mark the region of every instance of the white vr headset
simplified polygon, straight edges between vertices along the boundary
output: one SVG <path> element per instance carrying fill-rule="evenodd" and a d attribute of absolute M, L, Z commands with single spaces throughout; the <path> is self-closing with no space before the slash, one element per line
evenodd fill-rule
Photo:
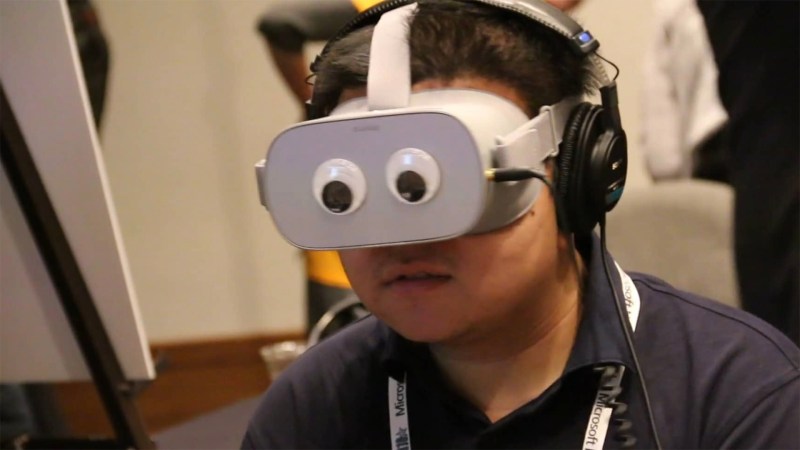
<path fill-rule="evenodd" d="M 570 99 L 542 108 L 533 120 L 511 101 L 490 93 L 464 89 L 437 89 L 411 93 L 407 22 L 416 5 L 412 4 L 383 14 L 373 33 L 366 97 L 347 101 L 335 108 L 329 117 L 303 122 L 284 130 L 272 142 L 265 159 L 256 164 L 260 201 L 269 210 L 279 232 L 293 245 L 307 250 L 342 249 L 435 241 L 498 229 L 515 221 L 530 209 L 543 184 L 535 179 L 497 183 L 491 178 L 497 169 L 529 169 L 544 176 L 546 159 L 556 156 L 570 112 L 581 99 Z"/>

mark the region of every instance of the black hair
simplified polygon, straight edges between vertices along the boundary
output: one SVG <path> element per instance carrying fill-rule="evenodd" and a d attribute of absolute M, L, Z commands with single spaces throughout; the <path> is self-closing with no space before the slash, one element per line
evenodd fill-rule
<path fill-rule="evenodd" d="M 449 80 L 464 77 L 477 77 L 502 82 L 514 88 L 525 99 L 529 113 L 535 114 L 541 106 L 553 104 L 568 96 L 579 96 L 592 91 L 596 86 L 589 60 L 573 52 L 564 36 L 519 14 L 481 4 L 450 0 L 420 1 L 410 26 L 409 39 L 411 58 L 412 83 L 430 79 Z M 343 90 L 366 85 L 369 62 L 370 42 L 374 26 L 370 25 L 354 31 L 329 45 L 325 55 L 315 66 L 313 102 L 327 115 L 335 107 Z"/>

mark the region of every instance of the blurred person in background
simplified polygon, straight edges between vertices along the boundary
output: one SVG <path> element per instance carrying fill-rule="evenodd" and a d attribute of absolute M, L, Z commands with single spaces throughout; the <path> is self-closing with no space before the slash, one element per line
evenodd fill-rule
<path fill-rule="evenodd" d="M 719 73 L 719 95 L 729 117 L 721 139 L 728 154 L 726 158 L 729 181 L 735 192 L 734 220 L 735 258 L 743 308 L 767 321 L 785 333 L 796 343 L 800 343 L 800 132 L 798 128 L 800 121 L 800 1 L 712 1 L 700 0 L 697 4 L 703 16 L 714 57 Z"/>
<path fill-rule="evenodd" d="M 726 154 L 721 137 L 728 117 L 718 94 L 718 73 L 702 16 L 695 0 L 652 0 L 653 22 L 651 42 L 644 55 L 641 99 L 642 127 L 640 134 L 640 146 L 648 172 L 654 181 L 673 180 L 693 177 L 722 182 L 728 181 Z"/>
<path fill-rule="evenodd" d="M 379 0 L 281 0 L 273 2 L 257 21 L 257 29 L 265 44 L 269 58 L 297 103 L 303 107 L 311 95 L 311 86 L 307 79 L 310 73 L 305 47 L 308 42 L 326 41 L 332 37 L 338 29 L 362 11 L 382 1 Z M 353 294 L 337 251 L 303 251 L 306 277 L 306 328 L 309 333 L 327 312 Z"/>
<path fill-rule="evenodd" d="M 728 183 L 734 191 L 734 258 L 742 308 L 760 317 L 784 332 L 796 343 L 800 343 L 800 147 L 798 140 L 800 68 L 800 1 L 762 1 L 653 0 L 654 22 L 653 42 L 645 56 L 642 101 L 642 148 L 648 171 L 655 181 L 693 177 Z"/>
<path fill-rule="evenodd" d="M 96 9 L 90 0 L 68 0 L 68 4 L 78 51 L 95 123 L 98 129 L 102 121 L 107 89 L 107 82 L 110 69 L 110 50 L 107 39 L 101 25 Z"/>

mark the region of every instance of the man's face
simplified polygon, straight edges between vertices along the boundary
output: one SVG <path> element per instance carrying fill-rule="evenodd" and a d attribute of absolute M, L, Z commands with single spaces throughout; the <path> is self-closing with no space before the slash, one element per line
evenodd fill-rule
<path fill-rule="evenodd" d="M 519 326 L 529 328 L 549 318 L 542 316 L 559 297 L 557 290 L 558 280 L 566 276 L 564 255 L 569 253 L 566 237 L 558 233 L 553 199 L 549 190 L 543 188 L 532 209 L 512 224 L 488 233 L 466 236 L 439 242 L 340 251 L 340 255 L 353 288 L 370 311 L 402 335 L 411 340 L 433 343 L 463 342 L 511 333 Z M 515 90 L 501 83 L 482 79 L 469 78 L 450 81 L 446 86 L 483 90 L 508 98 L 525 110 L 524 102 Z M 415 91 L 445 86 L 433 79 L 414 85 Z M 356 90 L 343 93 L 342 100 L 364 94 Z"/>

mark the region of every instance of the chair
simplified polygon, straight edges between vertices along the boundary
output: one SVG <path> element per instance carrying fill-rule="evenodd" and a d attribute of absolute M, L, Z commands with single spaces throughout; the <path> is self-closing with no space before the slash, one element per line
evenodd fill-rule
<path fill-rule="evenodd" d="M 309 332 L 308 347 L 312 346 L 342 329 L 368 315 L 369 313 L 355 294 L 352 294 L 340 300 L 327 310 L 323 316 L 317 321 Z"/>
<path fill-rule="evenodd" d="M 610 252 L 625 271 L 644 272 L 661 278 L 674 286 L 740 308 L 733 252 L 733 190 L 726 184 L 696 179 L 683 179 L 659 182 L 641 187 L 632 187 L 627 190 L 616 208 L 607 214 L 607 245 Z"/>

